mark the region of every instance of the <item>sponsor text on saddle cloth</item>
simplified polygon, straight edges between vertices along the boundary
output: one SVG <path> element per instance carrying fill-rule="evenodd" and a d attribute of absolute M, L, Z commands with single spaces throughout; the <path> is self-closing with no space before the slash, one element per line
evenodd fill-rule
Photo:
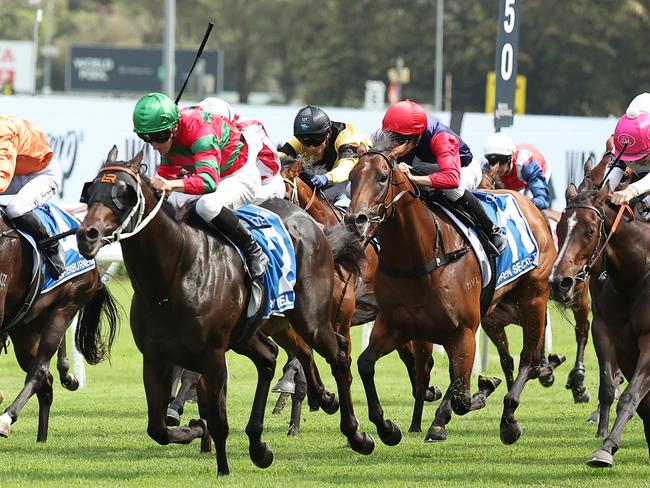
<path fill-rule="evenodd" d="M 41 293 L 45 293 L 76 276 L 91 270 L 95 268 L 95 260 L 87 260 L 80 255 L 78 251 L 76 237 L 72 234 L 60 240 L 62 246 L 65 254 L 65 269 L 57 281 L 52 279 L 47 271 L 45 264 L 42 265 L 42 270 L 44 277 Z M 80 224 L 78 220 L 68 213 L 51 203 L 47 203 L 33 211 L 45 226 L 52 236 L 62 233 L 71 229 L 76 229 Z M 33 248 L 35 255 L 35 259 L 38 259 L 38 252 L 34 238 L 25 232 L 19 231 L 27 240 Z"/>
<path fill-rule="evenodd" d="M 287 231 L 279 217 L 274 213 L 264 208 L 252 204 L 248 204 L 234 211 L 249 229 L 269 259 L 269 263 L 263 279 L 268 298 L 263 317 L 268 318 L 271 314 L 280 315 L 285 311 L 294 308 L 295 297 L 294 288 L 296 281 L 296 263 L 294 247 Z"/>
<path fill-rule="evenodd" d="M 537 266 L 539 261 L 539 249 L 528 223 L 525 219 L 517 202 L 511 195 L 480 192 L 474 192 L 475 196 L 480 200 L 488 216 L 500 227 L 505 230 L 508 246 L 502 255 L 498 256 L 496 260 L 496 269 L 497 277 L 495 290 L 519 277 Z M 480 263 L 483 287 L 487 286 L 491 279 L 491 269 L 485 252 L 474 230 L 470 230 L 451 213 L 443 207 L 459 230 L 469 241 Z"/>

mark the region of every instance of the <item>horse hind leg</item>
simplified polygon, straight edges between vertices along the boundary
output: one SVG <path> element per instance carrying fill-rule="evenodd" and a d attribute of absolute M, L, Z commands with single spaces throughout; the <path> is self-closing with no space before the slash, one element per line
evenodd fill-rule
<path fill-rule="evenodd" d="M 41 386 L 36 393 L 39 404 L 38 426 L 37 433 L 37 442 L 46 442 L 48 434 L 50 409 L 53 401 L 53 377 L 48 371 Z"/>
<path fill-rule="evenodd" d="M 295 386 L 295 392 L 291 395 L 292 401 L 292 406 L 289 430 L 287 436 L 297 436 L 300 432 L 300 427 L 302 408 L 302 404 L 307 392 L 307 381 L 302 367 L 298 367 L 294 378 Z"/>
<path fill-rule="evenodd" d="M 183 368 L 181 375 L 180 382 L 180 388 L 177 394 L 168 406 L 166 418 L 166 424 L 169 426 L 176 426 L 180 425 L 180 418 L 183 413 L 185 404 L 188 400 L 200 377 L 200 373 L 194 372 Z"/>
<path fill-rule="evenodd" d="M 70 373 L 70 364 L 67 356 L 66 341 L 65 334 L 59 346 L 57 353 L 57 369 L 62 386 L 70 391 L 76 391 L 79 387 L 79 380 L 74 374 Z"/>

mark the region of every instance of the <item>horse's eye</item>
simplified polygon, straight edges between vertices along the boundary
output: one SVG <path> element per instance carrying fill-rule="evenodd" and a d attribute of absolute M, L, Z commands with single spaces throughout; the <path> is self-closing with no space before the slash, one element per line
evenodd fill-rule
<path fill-rule="evenodd" d="M 378 175 L 378 181 L 382 183 L 387 181 L 388 177 L 388 173 L 385 173 L 383 172 Z"/>
<path fill-rule="evenodd" d="M 595 233 L 594 229 L 590 229 L 585 233 L 588 238 L 592 238 L 593 237 Z"/>

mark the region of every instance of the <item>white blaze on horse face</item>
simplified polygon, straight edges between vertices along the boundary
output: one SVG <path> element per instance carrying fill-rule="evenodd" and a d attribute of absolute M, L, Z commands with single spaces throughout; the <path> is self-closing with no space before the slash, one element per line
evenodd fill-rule
<path fill-rule="evenodd" d="M 574 212 L 567 220 L 567 231 L 564 242 L 561 249 L 559 251 L 551 272 L 549 279 L 552 280 L 555 278 L 555 272 L 558 264 L 563 258 L 568 246 L 568 244 L 571 238 L 571 235 L 577 223 L 577 218 Z"/>

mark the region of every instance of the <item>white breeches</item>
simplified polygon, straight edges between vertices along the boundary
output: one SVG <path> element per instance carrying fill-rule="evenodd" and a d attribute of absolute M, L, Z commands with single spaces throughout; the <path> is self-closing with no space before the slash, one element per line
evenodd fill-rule
<path fill-rule="evenodd" d="M 10 219 L 21 216 L 29 212 L 42 205 L 52 198 L 60 189 L 62 181 L 62 174 L 60 166 L 56 159 L 52 159 L 47 167 L 36 173 L 28 175 L 14 175 L 10 184 L 7 189 L 3 192 L 3 195 L 16 195 L 7 205 L 5 212 Z"/>
<path fill-rule="evenodd" d="M 285 192 L 285 184 L 283 179 L 280 173 L 279 173 L 264 180 L 258 193 L 256 197 L 256 202 L 259 201 L 260 202 L 270 198 L 284 198 Z"/>
<path fill-rule="evenodd" d="M 481 161 L 476 157 L 474 157 L 471 163 L 465 167 L 461 167 L 460 174 L 460 182 L 458 188 L 442 190 L 444 194 L 450 201 L 455 201 L 463 195 L 466 190 L 473 191 L 477 189 L 482 179 Z"/>

